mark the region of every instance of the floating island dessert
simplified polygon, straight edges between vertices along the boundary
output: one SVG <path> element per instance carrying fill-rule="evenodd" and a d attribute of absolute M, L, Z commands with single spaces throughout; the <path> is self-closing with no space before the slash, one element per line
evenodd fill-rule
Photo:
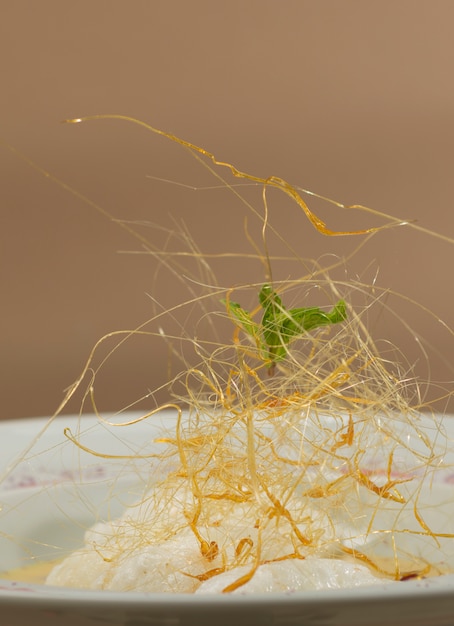
<path fill-rule="evenodd" d="M 441 573 L 447 569 L 445 556 L 440 557 L 440 543 L 452 535 L 429 528 L 420 494 L 422 482 L 429 480 L 440 461 L 433 442 L 439 430 L 435 421 L 431 433 L 424 428 L 419 417 L 403 400 L 399 382 L 390 374 L 354 315 L 349 315 L 344 300 L 339 300 L 329 311 L 316 307 L 286 308 L 277 292 L 267 283 L 260 289 L 261 321 L 256 323 L 251 314 L 229 298 L 223 302 L 238 331 L 229 357 L 224 346 L 221 358 L 228 378 L 222 378 L 218 367 L 221 354 L 211 355 L 201 366 L 187 371 L 187 401 L 173 407 L 177 415 L 175 432 L 164 433 L 154 444 L 165 448 L 160 456 L 167 462 L 174 457 L 174 469 L 152 487 L 144 499 L 126 510 L 119 519 L 98 523 L 86 532 L 84 545 L 55 567 L 47 579 L 47 584 L 109 590 L 190 593 L 281 591 L 352 587 Z"/>
<path fill-rule="evenodd" d="M 204 256 L 194 244 L 188 248 L 205 273 L 199 298 L 195 292 L 196 278 L 186 278 L 180 256 L 173 267 L 171 255 L 161 256 L 129 222 L 117 222 L 183 283 L 187 280 L 191 297 L 179 309 L 200 307 L 200 316 L 212 324 L 229 321 L 231 342 L 208 340 L 186 333 L 184 338 L 197 357 L 195 365 L 189 363 L 172 383 L 172 401 L 142 417 L 151 420 L 164 409 L 173 413 L 175 426 L 150 443 L 150 487 L 146 495 L 117 518 L 98 522 L 86 532 L 84 544 L 53 568 L 46 581 L 50 585 L 109 590 L 184 593 L 238 593 L 321 589 L 380 584 L 445 573 L 454 565 L 449 512 L 440 513 L 430 496 L 434 475 L 443 464 L 446 445 L 441 422 L 435 415 L 420 416 L 424 405 L 416 382 L 387 356 L 382 356 L 366 326 L 369 304 L 377 299 L 378 286 L 331 279 L 331 270 L 345 266 L 342 258 L 325 267 L 318 261 L 305 262 L 303 276 L 275 279 L 268 237 L 271 228 L 265 192 L 272 187 L 289 196 L 318 232 L 327 235 L 368 235 L 404 222 L 385 216 L 385 225 L 358 231 L 333 232 L 309 209 L 299 190 L 278 177 L 260 178 L 244 173 L 192 144 L 123 116 L 94 116 L 128 120 L 183 146 L 214 173 L 213 167 L 226 168 L 232 176 L 263 188 L 264 211 L 251 210 L 260 223 L 260 242 L 252 244 L 267 281 L 233 288 L 219 288 Z M 96 372 L 91 357 L 82 375 L 68 393 L 67 400 L 80 388 L 88 370 Z M 158 311 L 156 337 L 167 338 L 162 328 L 164 312 Z M 359 307 L 348 297 L 354 292 L 363 294 L 366 304 Z M 300 255 L 290 248 L 289 254 L 301 270 Z M 94 378 L 84 396 L 94 398 Z M 164 478 L 160 478 L 159 465 L 167 467 Z M 205 307 L 208 301 L 216 303 L 212 311 Z M 82 444 L 68 432 L 76 446 Z"/>

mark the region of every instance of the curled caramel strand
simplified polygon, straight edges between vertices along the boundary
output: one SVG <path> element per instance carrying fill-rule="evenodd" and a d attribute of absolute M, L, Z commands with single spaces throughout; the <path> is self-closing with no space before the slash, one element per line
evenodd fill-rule
<path fill-rule="evenodd" d="M 74 124 L 93 120 L 112 119 L 121 120 L 133 123 L 142 127 L 151 132 L 164 137 L 212 161 L 215 166 L 227 168 L 235 178 L 242 179 L 269 187 L 274 187 L 281 191 L 291 198 L 302 210 L 312 225 L 322 234 L 330 236 L 351 235 L 361 235 L 373 233 L 383 229 L 383 226 L 353 231 L 334 231 L 327 228 L 326 223 L 313 213 L 296 189 L 282 178 L 275 176 L 264 178 L 243 172 L 230 163 L 218 160 L 214 155 L 205 149 L 180 138 L 175 135 L 156 128 L 140 120 L 128 116 L 117 114 L 103 114 L 63 120 L 63 123 Z"/>

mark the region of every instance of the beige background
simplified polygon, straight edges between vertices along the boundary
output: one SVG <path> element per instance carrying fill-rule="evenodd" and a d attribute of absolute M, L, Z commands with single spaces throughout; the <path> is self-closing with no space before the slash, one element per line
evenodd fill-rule
<path fill-rule="evenodd" d="M 201 247 L 214 245 L 214 234 L 234 249 L 243 249 L 238 209 L 225 192 L 193 192 L 146 177 L 156 176 L 199 186 L 210 184 L 183 151 L 130 125 L 111 121 L 72 126 L 58 124 L 64 118 L 107 112 L 134 116 L 204 147 L 241 168 L 265 177 L 272 174 L 345 203 L 357 202 L 402 217 L 454 237 L 452 198 L 454 127 L 453 37 L 454 3 L 450 0 L 335 0 L 123 1 L 16 0 L 2 4 L 0 25 L 1 71 L 1 139 L 121 219 L 146 219 L 159 224 L 170 224 L 169 214 L 184 218 Z M 0 200 L 0 291 L 1 295 L 0 362 L 1 418 L 52 414 L 65 389 L 77 376 L 94 341 L 108 331 L 136 326 L 149 316 L 154 267 L 152 260 L 143 256 L 117 254 L 117 250 L 138 249 L 138 245 L 87 205 L 39 173 L 2 144 Z M 452 326 L 452 247 L 447 243 L 402 229 L 375 237 L 357 259 L 351 271 L 371 277 L 378 267 L 377 283 L 422 302 Z M 98 388 L 101 409 L 117 409 L 166 379 L 161 357 L 166 348 L 132 342 Z M 452 379 L 452 338 L 439 322 L 412 310 L 408 315 L 436 352 L 430 370 L 433 379 Z M 277 195 L 272 208 L 283 213 L 284 229 L 308 257 L 330 249 Z M 413 336 L 385 315 L 375 330 L 401 348 L 423 378 L 429 373 Z M 220 268 L 224 284 L 234 283 L 235 267 Z M 351 242 L 336 243 L 333 250 L 341 255 L 351 250 Z M 329 210 L 324 217 L 336 228 L 344 221 Z"/>

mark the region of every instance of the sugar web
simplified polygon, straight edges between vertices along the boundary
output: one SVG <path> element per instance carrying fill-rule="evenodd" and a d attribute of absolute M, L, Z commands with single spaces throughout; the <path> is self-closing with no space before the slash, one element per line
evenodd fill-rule
<path fill-rule="evenodd" d="M 307 561 L 314 558 L 357 563 L 375 576 L 396 580 L 442 571 L 440 564 L 427 558 L 428 549 L 410 550 L 408 536 L 439 549 L 452 534 L 426 521 L 427 504 L 420 495 L 443 460 L 445 443 L 442 424 L 425 398 L 424 386 L 413 377 L 411 364 L 389 343 L 381 345 L 368 329 L 370 317 L 377 308 L 394 313 L 388 297 L 406 298 L 350 273 L 350 264 L 371 238 L 390 228 L 412 228 L 453 243 L 449 237 L 426 231 L 422 226 L 357 205 L 345 206 L 294 186 L 276 176 L 262 178 L 242 171 L 193 144 L 134 119 L 114 114 L 66 121 L 70 123 L 107 118 L 132 122 L 183 147 L 216 179 L 216 186 L 226 189 L 245 206 L 244 236 L 252 251 L 244 254 L 222 249 L 204 254 L 186 223 L 171 228 L 114 219 L 109 212 L 33 164 L 42 173 L 126 231 L 141 245 L 138 252 L 154 259 L 156 284 L 163 275 L 172 277 L 185 297 L 171 306 L 162 305 L 156 293 L 150 300 L 154 314 L 138 328 L 113 332 L 97 341 L 80 376 L 68 391 L 56 415 L 79 393 L 82 412 L 88 406 L 103 425 L 106 421 L 96 399 L 96 383 L 111 359 L 120 358 L 122 345 L 132 340 L 165 341 L 169 351 L 169 380 L 165 387 L 169 400 L 161 407 L 144 410 L 137 419 L 116 419 L 115 425 L 127 430 L 136 421 L 151 420 L 165 408 L 175 411 L 175 428 L 161 433 L 150 449 L 115 456 L 86 446 L 77 433 L 64 431 L 72 446 L 103 459 L 151 459 L 170 468 L 123 517 L 99 524 L 89 531 L 81 555 L 92 560 L 93 585 L 108 588 L 127 559 L 137 559 L 150 545 L 158 548 L 150 578 L 160 578 L 165 591 L 195 591 L 201 584 L 227 575 L 223 592 L 236 592 L 249 584 L 263 566 Z M 359 243 L 343 258 L 327 255 L 307 260 L 281 234 L 279 219 L 270 203 L 270 190 L 281 192 L 294 203 L 302 229 L 308 224 L 326 237 L 351 236 Z M 333 231 L 312 209 L 303 196 L 325 201 L 341 209 L 354 209 L 381 221 L 362 229 Z M 304 308 L 327 312 L 340 300 L 346 303 L 347 317 L 337 322 L 287 336 L 284 322 Z M 229 258 L 255 260 L 262 269 L 256 280 L 242 285 L 240 276 L 231 276 L 229 284 L 220 284 L 212 264 Z M 278 307 L 273 327 L 279 358 L 266 351 L 266 334 L 258 295 L 269 284 Z M 236 179 L 254 185 L 260 194 L 258 204 L 246 199 Z M 162 551 L 173 549 L 186 555 L 164 571 Z M 415 335 L 425 356 L 423 340 L 397 313 L 394 318 L 404 331 Z M 154 389 L 123 410 L 154 403 Z M 152 243 L 146 232 L 152 227 L 164 234 L 161 248 Z M 237 302 L 247 317 L 247 325 L 231 311 L 230 302 Z M 122 590 L 142 588 L 137 580 L 117 583 Z M 423 412 L 434 417 L 429 432 L 419 416 Z M 413 303 L 427 317 L 438 320 L 429 308 Z M 75 584 L 72 572 L 66 584 Z M 284 261 L 286 276 L 278 269 Z M 448 337 L 454 332 L 444 324 Z"/>

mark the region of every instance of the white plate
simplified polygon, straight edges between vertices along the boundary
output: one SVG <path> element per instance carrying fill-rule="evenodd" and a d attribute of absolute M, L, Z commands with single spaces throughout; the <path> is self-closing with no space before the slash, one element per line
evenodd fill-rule
<path fill-rule="evenodd" d="M 384 626 L 454 626 L 454 574 L 441 577 L 344 590 L 227 596 L 193 596 L 174 594 L 125 593 L 73 590 L 0 579 L 0 624 L 7 626 L 90 626 L 111 624 L 141 626 L 260 625 L 341 626 Z M 0 572 L 21 566 L 30 559 L 54 559 L 81 543 L 84 529 L 100 516 L 115 515 L 143 491 L 151 461 L 126 459 L 107 460 L 80 450 L 65 438 L 64 429 L 69 427 L 88 448 L 125 457 L 153 440 L 158 430 L 157 420 L 141 422 L 124 430 L 100 425 L 94 417 L 79 418 L 64 416 L 54 421 L 30 450 L 22 454 L 35 435 L 42 430 L 47 421 L 41 418 L 0 422 L 0 474 L 7 468 L 8 477 L 0 482 Z M 454 500 L 454 471 L 447 467 L 436 473 L 437 490 L 447 500 Z M 454 441 L 454 420 L 445 418 L 448 441 Z M 164 415 L 158 419 L 164 424 L 173 417 Z M 449 453 L 448 466 L 453 461 Z"/>

